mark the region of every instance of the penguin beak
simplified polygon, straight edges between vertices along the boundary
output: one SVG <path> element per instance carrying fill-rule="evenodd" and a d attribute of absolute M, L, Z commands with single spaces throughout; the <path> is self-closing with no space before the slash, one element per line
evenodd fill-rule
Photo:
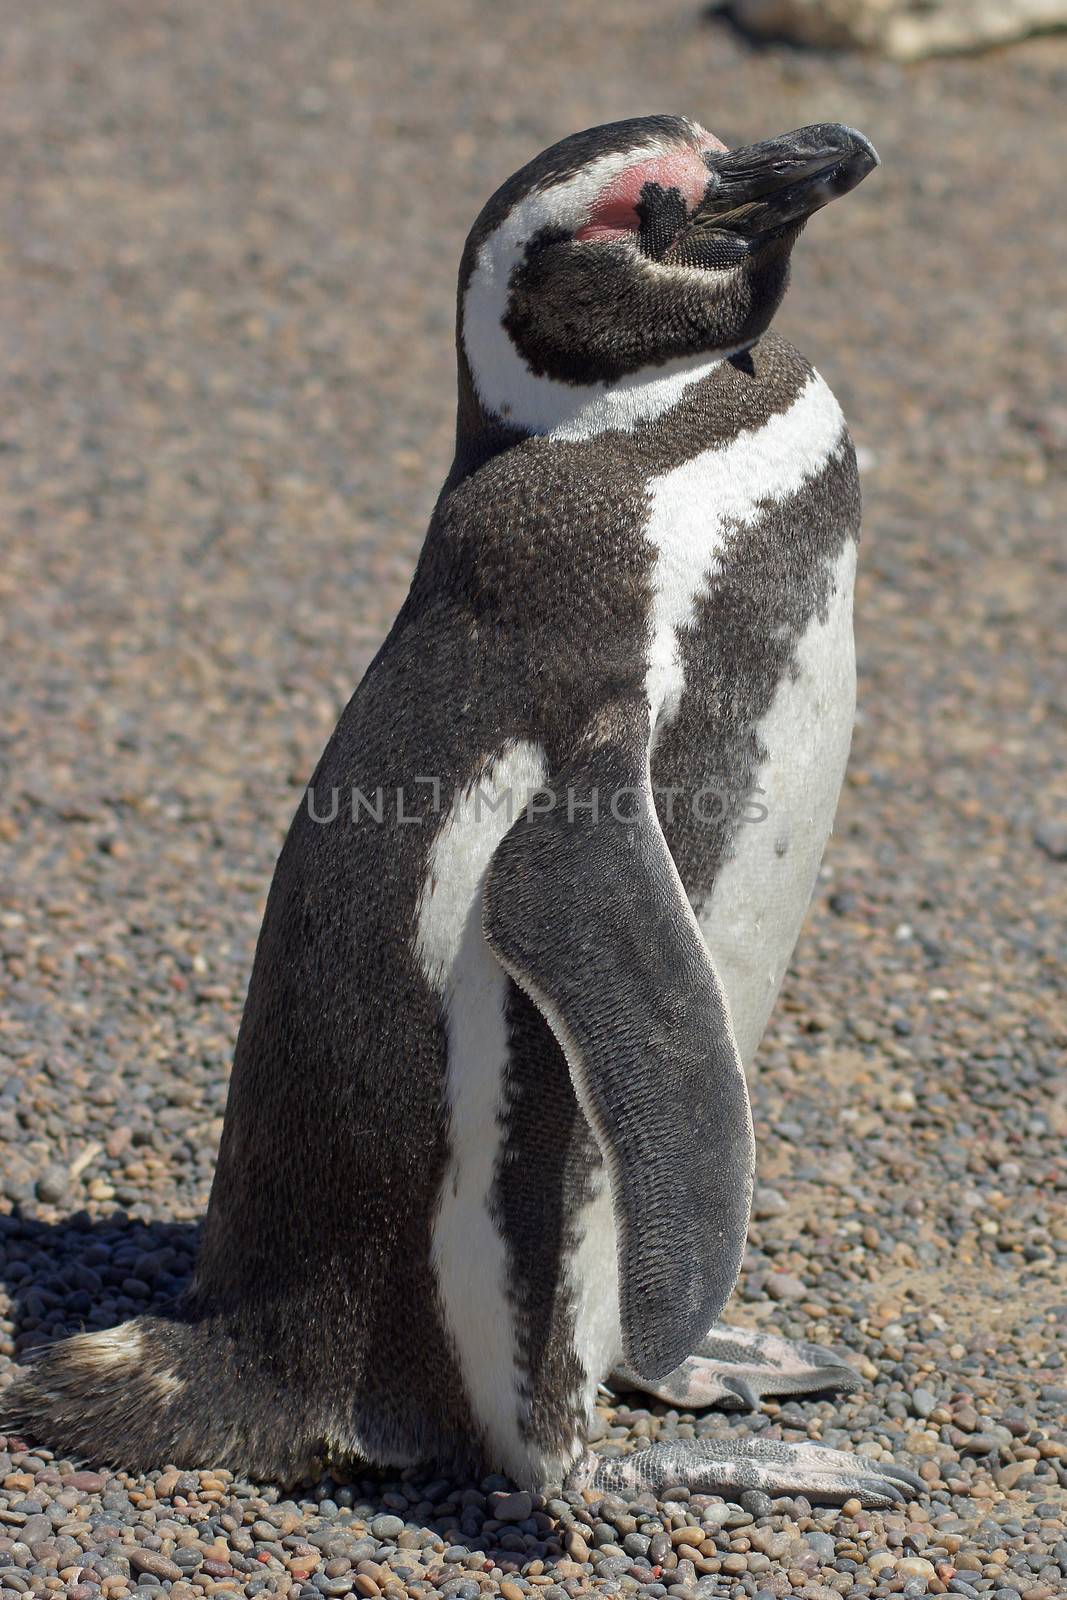
<path fill-rule="evenodd" d="M 880 163 L 876 150 L 864 135 L 842 124 L 815 124 L 767 141 L 705 157 L 712 175 L 705 195 L 691 218 L 691 229 L 730 233 L 754 244 L 792 228 L 801 227 L 808 217 L 827 203 L 857 186 Z"/>

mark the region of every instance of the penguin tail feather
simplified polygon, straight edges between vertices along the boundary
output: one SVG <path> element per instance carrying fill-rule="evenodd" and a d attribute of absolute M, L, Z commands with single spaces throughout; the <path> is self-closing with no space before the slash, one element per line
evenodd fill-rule
<path fill-rule="evenodd" d="M 292 1398 L 240 1368 L 233 1342 L 217 1320 L 209 1316 L 185 1320 L 147 1315 L 102 1331 L 75 1335 L 34 1353 L 24 1371 L 0 1396 L 0 1432 L 28 1437 L 60 1455 L 138 1472 L 169 1465 L 190 1469 L 222 1466 L 257 1478 L 292 1483 L 321 1472 L 323 1445 L 308 1436 L 306 1417 L 294 1426 Z"/>

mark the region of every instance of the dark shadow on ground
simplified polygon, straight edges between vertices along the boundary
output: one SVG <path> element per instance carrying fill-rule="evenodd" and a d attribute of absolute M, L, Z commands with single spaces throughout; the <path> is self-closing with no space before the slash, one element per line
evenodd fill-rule
<path fill-rule="evenodd" d="M 139 1220 L 121 1212 L 95 1221 L 84 1211 L 52 1223 L 16 1212 L 0 1214 L 0 1279 L 10 1298 L 16 1361 L 70 1334 L 105 1328 L 144 1313 L 171 1314 L 190 1281 L 199 1242 L 199 1223 Z M 486 1515 L 485 1498 L 493 1491 L 511 1488 L 504 1478 L 466 1479 L 443 1467 L 426 1466 L 402 1472 L 353 1463 L 333 1468 L 315 1484 L 254 1486 L 267 1502 L 294 1502 L 304 1523 L 330 1522 L 344 1509 L 356 1507 L 365 1518 L 399 1513 L 437 1532 L 447 1550 L 457 1545 L 506 1571 L 515 1571 L 532 1557 L 520 1535 L 514 1541 L 523 1548 L 508 1549 L 508 1527 L 484 1535 L 479 1525 Z M 550 1535 L 549 1518 L 538 1517 L 545 1555 L 561 1554 L 560 1544 Z M 458 1569 L 448 1576 L 461 1576 L 465 1556 L 448 1563 L 442 1550 L 437 1563 Z M 47 1438 L 24 1441 L 47 1449 Z M 173 1492 L 180 1496 L 186 1487 L 182 1476 Z"/>
<path fill-rule="evenodd" d="M 28 1351 L 76 1332 L 108 1327 L 147 1311 L 165 1315 L 189 1284 L 198 1244 L 200 1225 L 186 1222 L 142 1221 L 119 1211 L 106 1219 L 93 1220 L 84 1210 L 55 1223 L 15 1213 L 0 1215 L 0 1278 L 10 1297 L 15 1359 L 21 1359 Z"/>

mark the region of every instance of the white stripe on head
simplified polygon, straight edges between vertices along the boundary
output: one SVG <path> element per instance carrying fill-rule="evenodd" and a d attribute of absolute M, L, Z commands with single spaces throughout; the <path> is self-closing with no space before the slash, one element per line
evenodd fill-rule
<path fill-rule="evenodd" d="M 672 155 L 680 149 L 677 140 L 660 137 L 630 150 L 606 155 L 588 163 L 565 182 L 534 190 L 514 206 L 500 225 L 481 244 L 463 302 L 461 325 L 463 344 L 477 396 L 488 412 L 527 432 L 577 440 L 610 429 L 632 430 L 639 421 L 652 419 L 674 406 L 686 389 L 708 373 L 727 353 L 689 356 L 648 367 L 615 380 L 579 386 L 532 373 L 502 323 L 507 310 L 511 274 L 522 261 L 529 241 L 545 227 L 560 227 L 575 233 L 586 223 L 595 204 L 620 174 L 649 160 Z M 719 143 L 694 124 L 691 131 L 709 146 Z M 641 267 L 650 272 L 665 271 L 653 260 L 641 258 Z"/>

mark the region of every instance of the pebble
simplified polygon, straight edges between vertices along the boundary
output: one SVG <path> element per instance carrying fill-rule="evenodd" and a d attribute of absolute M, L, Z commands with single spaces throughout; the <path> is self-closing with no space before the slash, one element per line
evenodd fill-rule
<path fill-rule="evenodd" d="M 523 1491 L 507 1494 L 500 1494 L 493 1497 L 491 1503 L 493 1513 L 499 1521 L 511 1523 L 524 1522 L 530 1517 L 533 1509 L 533 1497 L 528 1491 Z"/>
<path fill-rule="evenodd" d="M 179 1580 L 182 1576 L 182 1568 L 158 1552 L 142 1548 L 134 1547 L 129 1550 L 127 1558 L 132 1569 L 139 1574 L 147 1574 L 159 1579 Z"/>
<path fill-rule="evenodd" d="M 70 1184 L 69 1175 L 66 1169 L 58 1165 L 51 1165 L 36 1181 L 36 1194 L 39 1199 L 48 1203 L 60 1202 L 66 1194 Z"/>
<path fill-rule="evenodd" d="M 911 1409 L 916 1416 L 922 1418 L 928 1417 L 937 1405 L 936 1397 L 932 1392 L 922 1387 L 918 1387 L 911 1394 Z"/>
<path fill-rule="evenodd" d="M 387 1514 L 375 1517 L 371 1522 L 370 1527 L 372 1534 L 379 1540 L 390 1541 L 394 1540 L 403 1532 L 404 1526 L 403 1518 Z"/>
<path fill-rule="evenodd" d="M 752 1215 L 760 1220 L 786 1215 L 788 1211 L 788 1202 L 780 1192 L 773 1188 L 760 1186 L 756 1188 L 753 1199 Z"/>
<path fill-rule="evenodd" d="M 764 1291 L 774 1301 L 796 1301 L 804 1298 L 807 1292 L 806 1287 L 801 1279 L 789 1273 L 775 1272 L 768 1275 L 764 1282 Z"/>
<path fill-rule="evenodd" d="M 1046 820 L 1039 824 L 1034 833 L 1035 841 L 1052 860 L 1059 862 L 1067 861 L 1067 819 L 1058 818 Z"/>
<path fill-rule="evenodd" d="M 936 1570 L 932 1562 L 924 1558 L 913 1556 L 909 1556 L 901 1559 L 897 1564 L 896 1569 L 899 1574 L 905 1577 L 921 1577 L 929 1579 L 936 1577 Z"/>

